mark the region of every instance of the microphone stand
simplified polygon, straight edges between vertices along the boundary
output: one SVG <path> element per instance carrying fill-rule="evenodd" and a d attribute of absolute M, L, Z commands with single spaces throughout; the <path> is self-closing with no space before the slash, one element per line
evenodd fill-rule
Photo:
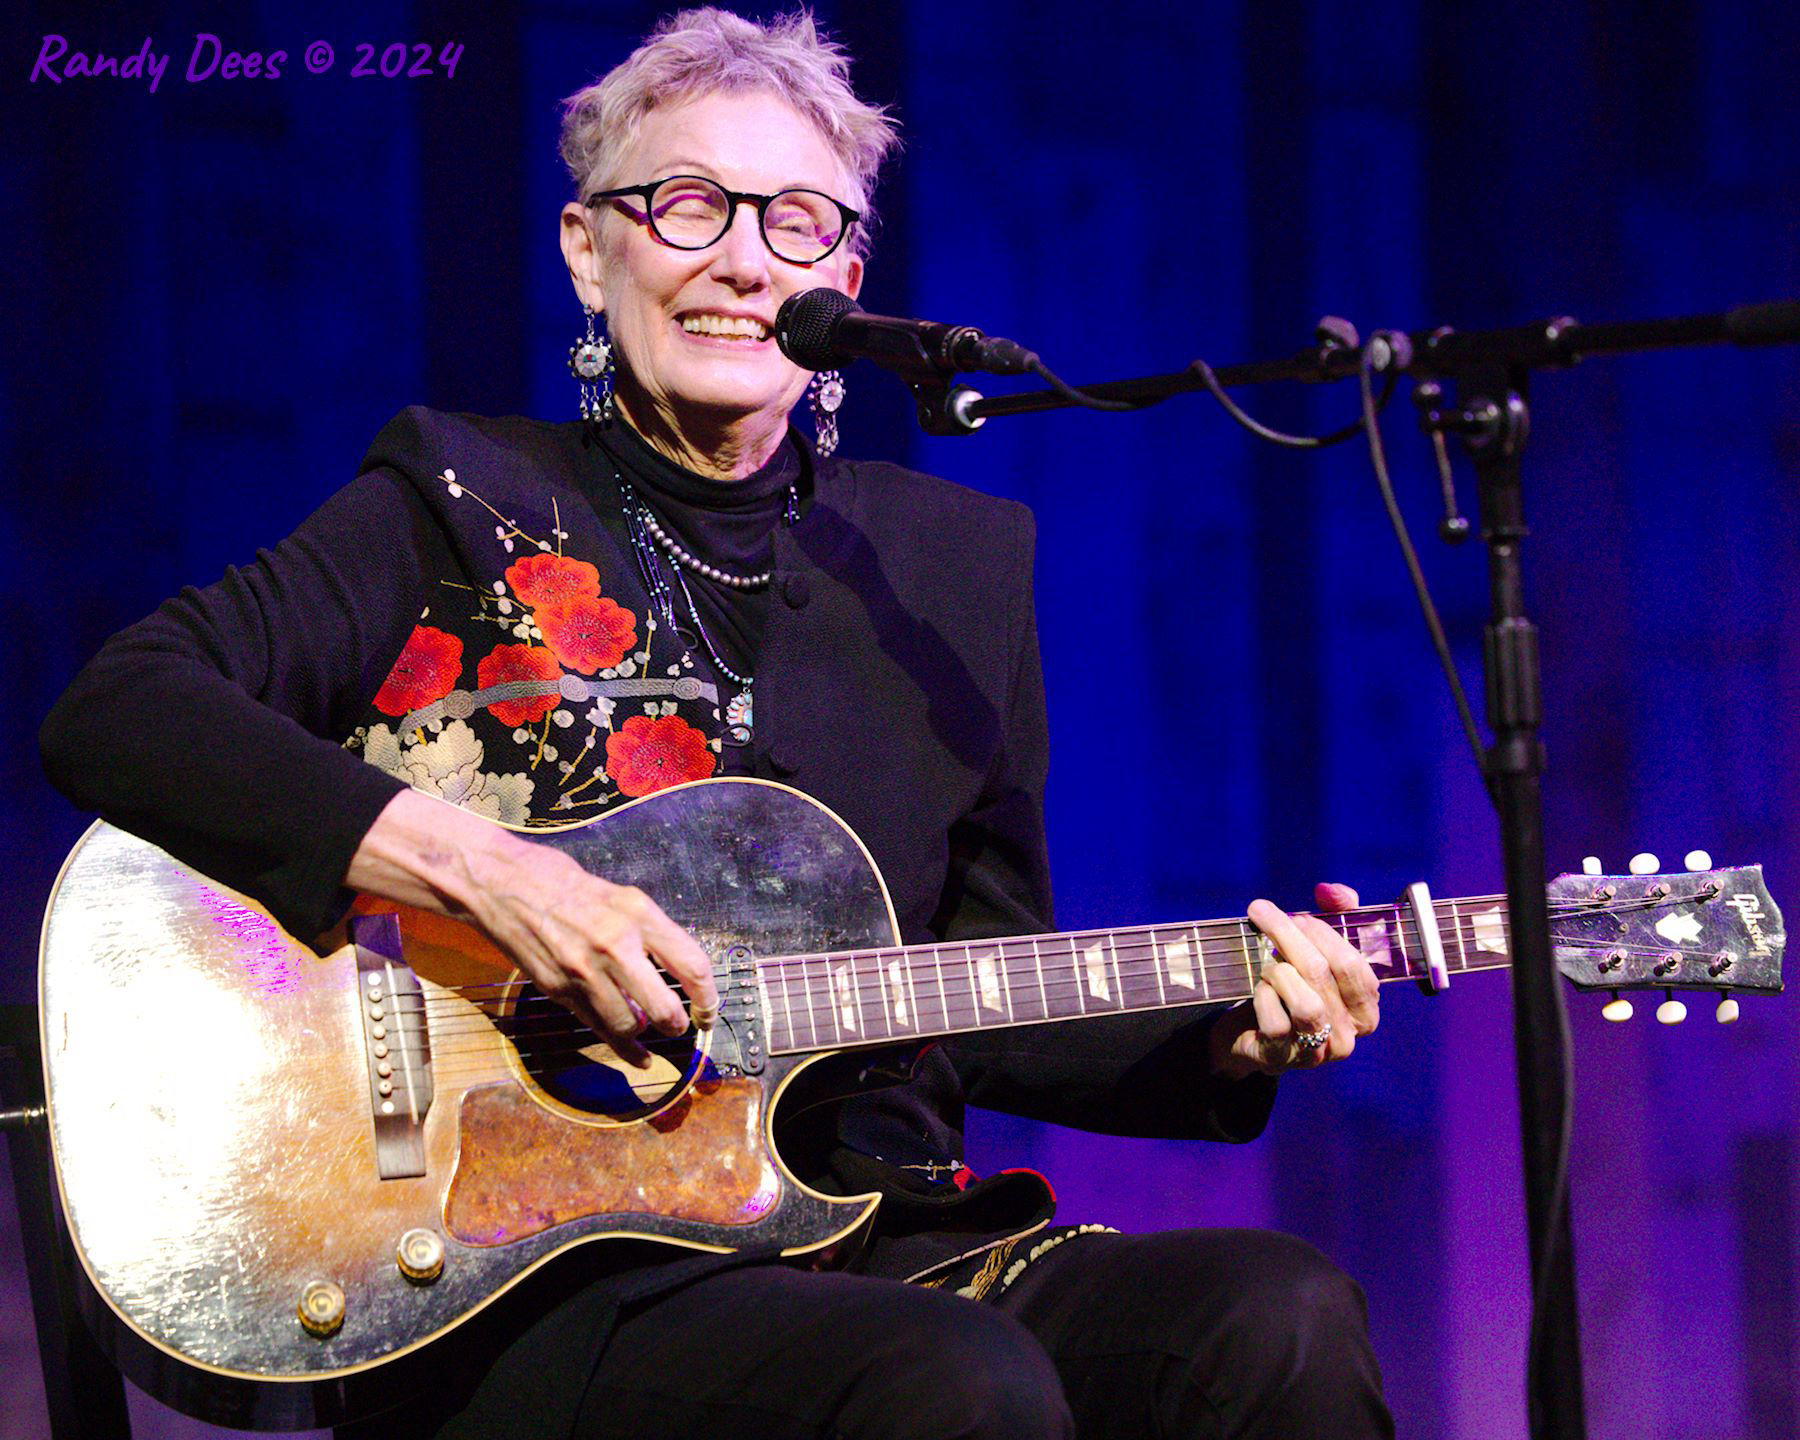
<path fill-rule="evenodd" d="M 1588 356 L 1724 343 L 1746 346 L 1800 342 L 1800 303 L 1791 300 L 1684 318 L 1585 326 L 1566 318 L 1511 329 L 1378 334 L 1368 344 L 1369 365 L 1380 373 L 1457 385 L 1455 408 L 1422 407 L 1421 422 L 1429 434 L 1458 436 L 1473 463 L 1479 482 L 1481 534 L 1489 556 L 1490 613 L 1484 643 L 1487 713 L 1494 737 L 1485 754 L 1486 776 L 1499 811 L 1513 955 L 1512 987 L 1533 1296 L 1528 1402 L 1533 1440 L 1581 1440 L 1585 1432 L 1566 1161 L 1570 1112 L 1568 1034 L 1550 941 L 1541 800 L 1544 752 L 1538 733 L 1542 715 L 1537 630 L 1525 613 L 1521 543 L 1525 535 L 1521 457 L 1529 432 L 1528 383 L 1532 370 L 1564 368 Z M 1052 389 L 986 399 L 944 377 L 909 376 L 928 433 L 967 434 L 990 417 L 1064 408 L 1080 400 Z M 1361 348 L 1344 343 L 1342 322 L 1322 322 L 1319 345 L 1286 359 L 1231 366 L 1212 372 L 1212 384 L 1223 387 L 1284 381 L 1323 382 L 1354 377 L 1364 362 Z M 1184 371 L 1086 386 L 1087 397 L 1146 406 L 1176 394 L 1211 388 L 1198 361 Z"/>

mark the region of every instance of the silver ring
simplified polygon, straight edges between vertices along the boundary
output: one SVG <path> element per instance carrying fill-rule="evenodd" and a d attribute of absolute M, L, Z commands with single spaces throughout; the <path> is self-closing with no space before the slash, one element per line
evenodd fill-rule
<path fill-rule="evenodd" d="M 1328 1021 L 1319 1030 L 1311 1032 L 1301 1032 L 1295 1035 L 1294 1042 L 1302 1049 L 1311 1052 L 1322 1048 L 1328 1041 L 1332 1032 L 1332 1026 Z"/>

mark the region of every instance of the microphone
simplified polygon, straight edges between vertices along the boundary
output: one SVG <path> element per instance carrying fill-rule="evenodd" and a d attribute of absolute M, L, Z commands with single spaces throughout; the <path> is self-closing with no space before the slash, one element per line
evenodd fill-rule
<path fill-rule="evenodd" d="M 782 304 L 775 320 L 775 335 L 782 354 L 804 369 L 819 371 L 840 367 L 855 358 L 867 358 L 916 384 L 938 385 L 957 372 L 1031 373 L 1039 363 L 1036 354 L 1011 341 L 986 335 L 972 327 L 876 315 L 863 311 L 850 296 L 826 286 L 796 294 Z"/>

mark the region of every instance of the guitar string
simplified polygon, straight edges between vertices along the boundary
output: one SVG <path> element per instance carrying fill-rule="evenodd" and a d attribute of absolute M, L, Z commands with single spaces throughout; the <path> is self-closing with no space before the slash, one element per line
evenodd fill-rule
<path fill-rule="evenodd" d="M 816 959 L 825 954 L 867 954 L 897 950 L 924 950 L 992 943 L 1021 943 L 1032 940 L 1075 940 L 1161 931 L 1215 931 L 1236 933 L 1249 921 L 1246 916 L 1230 916 L 1216 920 L 1185 920 L 1057 932 L 1035 936 L 993 936 L 987 940 L 924 941 L 918 945 L 881 945 L 854 950 L 807 950 L 791 955 L 761 959 L 760 965 L 769 965 L 781 959 Z M 1720 894 L 1715 891 L 1709 895 L 1667 896 L 1655 901 L 1640 897 L 1621 900 L 1553 900 L 1550 905 L 1551 918 L 1568 918 L 1582 914 L 1615 914 L 1713 900 Z M 1405 925 L 1417 925 L 1407 905 L 1360 905 L 1347 911 L 1300 911 L 1322 922 L 1395 922 Z M 1462 895 L 1450 900 L 1436 900 L 1432 908 L 1443 913 L 1437 928 L 1443 931 L 1445 923 L 1474 922 L 1481 914 L 1453 916 L 1453 908 L 1468 912 L 1475 904 L 1499 910 L 1507 901 L 1506 895 Z"/>
<path fill-rule="evenodd" d="M 422 1003 L 427 1010 L 447 1014 L 486 1004 L 507 1004 L 512 1011 L 523 1005 L 558 1005 L 523 979 L 515 975 L 504 981 L 470 987 L 435 987 L 443 993 L 425 996 Z M 864 951 L 804 957 L 827 967 L 824 972 L 802 973 L 801 978 L 809 987 L 818 980 L 833 986 L 832 975 L 848 964 L 853 968 L 855 993 L 864 995 L 890 992 L 895 980 L 879 963 L 886 958 L 891 964 L 909 958 L 909 952 L 898 947 L 889 951 Z M 1110 958 L 1120 972 L 1121 982 L 1127 973 L 1133 978 L 1170 974 L 1168 942 L 1147 938 L 1112 945 L 1110 957 L 1100 957 L 1102 966 Z M 1639 946 L 1612 939 L 1564 938 L 1557 942 L 1560 946 L 1640 956 L 1678 955 L 1685 959 L 1710 958 L 1715 952 L 1677 946 Z M 949 979 L 961 989 L 961 972 L 972 966 L 979 972 L 981 959 L 966 953 L 960 956 L 943 952 L 966 948 L 955 945 L 935 947 L 931 970 L 914 962 L 906 970 L 915 987 L 923 971 L 928 986 L 948 965 Z M 1228 958 L 1198 957 L 1201 963 L 1185 967 L 1190 974 L 1197 971 L 1205 976 L 1237 974 L 1246 970 L 1247 957 L 1266 953 L 1263 944 L 1253 948 L 1241 943 L 1211 947 L 1211 956 L 1217 957 L 1222 949 Z M 1056 978 L 1046 975 L 1044 984 L 1081 984 L 1090 958 L 1078 951 L 1068 950 L 1049 955 Z M 1009 983 L 1030 988 L 1030 983 L 1010 979 L 1010 972 L 1022 968 L 1029 974 L 1040 970 L 1046 957 L 1039 954 L 992 955 L 1009 974 Z M 1492 968 L 1469 964 L 1466 944 L 1457 946 L 1457 955 L 1449 954 L 1456 937 L 1447 937 L 1445 947 L 1448 968 Z M 1410 979 L 1420 961 L 1408 955 L 1397 960 L 1405 969 L 1396 973 Z M 1409 949 L 1416 947 L 1420 934 L 1402 929 L 1398 939 Z M 410 1005 L 421 997 L 409 995 L 383 997 L 385 1005 L 403 1001 Z M 500 993 L 470 999 L 466 990 L 494 988 Z M 759 962 L 766 972 L 789 963 L 785 959 Z M 783 976 L 764 974 L 759 978 L 779 984 Z M 1475 946 L 1478 955 L 1503 953 Z M 984 942 L 969 942 L 969 950 Z M 869 962 L 876 962 L 873 974 Z"/>
<path fill-rule="evenodd" d="M 1241 927 L 1248 921 L 1218 920 L 1111 930 L 1061 932 L 1047 937 L 1015 936 L 976 941 L 870 948 L 836 952 L 814 952 L 768 958 L 754 962 L 764 973 L 823 960 L 854 963 L 867 958 L 916 955 L 981 945 L 1021 947 L 1033 941 L 1071 942 L 1091 936 L 1103 944 L 1110 939 L 1117 946 L 1121 936 L 1135 937 L 1123 942 L 1128 946 L 1173 942 L 1155 939 L 1157 933 L 1177 932 L 1183 940 L 1190 934 L 1203 945 L 1202 931 L 1213 931 L 1232 937 L 1228 943 L 1204 946 L 1215 954 L 1222 951 L 1240 956 L 1251 953 L 1252 947 L 1243 943 Z M 1342 934 L 1349 924 L 1362 921 L 1358 928 L 1395 921 L 1402 939 L 1418 940 L 1422 933 L 1407 911 L 1396 912 L 1395 907 L 1362 907 L 1357 910 L 1316 916 L 1326 921 L 1341 920 L 1345 925 L 1331 927 Z M 1633 901 L 1604 904 L 1587 903 L 1565 910 L 1557 919 L 1589 914 L 1610 914 L 1673 903 L 1669 901 Z M 1479 916 L 1452 916 L 1448 933 L 1439 922 L 1440 939 L 1461 946 L 1461 925 L 1470 923 L 1472 939 L 1480 940 L 1472 925 Z M 480 990 L 503 990 L 520 982 L 508 979 L 439 988 L 466 996 Z M 1455 902 L 1463 906 L 1505 899 L 1501 897 L 1468 897 Z M 1563 937 L 1564 945 L 1598 946 L 1603 942 Z M 1642 953 L 1663 953 L 1667 947 L 1644 947 Z M 1616 943 L 1609 947 L 1631 952 L 1636 948 Z"/>
<path fill-rule="evenodd" d="M 973 965 L 979 970 L 982 959 L 996 960 L 1008 971 L 1021 967 L 1034 972 L 1048 957 L 1060 973 L 1073 963 L 1077 982 L 1090 961 L 1086 954 L 1073 948 L 1054 951 L 1046 958 L 1041 945 L 1029 956 L 1020 945 L 1009 955 L 974 956 L 966 952 L 995 941 L 948 944 L 914 950 L 906 948 L 824 953 L 800 957 L 779 957 L 757 962 L 765 981 L 792 977 L 791 966 L 816 963 L 826 967 L 825 973 L 801 974 L 803 981 L 826 979 L 847 964 L 853 967 L 858 993 L 891 990 L 892 977 L 882 963 L 912 962 L 905 967 L 915 983 L 923 972 L 930 984 L 931 972 L 948 966 L 952 975 Z M 449 1013 L 461 1006 L 500 1003 L 511 1005 L 559 1003 L 530 987 L 530 982 L 516 975 L 503 980 L 465 986 L 437 986 L 439 993 L 426 997 L 425 1006 Z M 1172 941 L 1147 936 L 1114 943 L 1101 963 L 1113 958 L 1132 973 L 1170 974 L 1168 957 Z M 1563 948 L 1579 948 L 1636 956 L 1679 955 L 1686 959 L 1710 957 L 1714 952 L 1678 946 L 1642 946 L 1608 938 L 1560 937 L 1554 941 Z M 1260 943 L 1253 948 L 1240 939 L 1234 943 L 1209 946 L 1197 965 L 1190 961 L 1186 971 L 1220 975 L 1244 971 L 1247 957 L 1264 954 L 1267 947 Z M 1465 968 L 1468 945 L 1457 936 L 1440 936 L 1449 968 Z M 1418 952 L 1421 932 L 1400 927 L 1397 937 L 1402 948 Z M 1421 958 L 1399 957 L 1398 964 L 1416 968 Z M 1476 944 L 1476 954 L 1503 954 Z M 471 996 L 474 990 L 493 990 L 493 995 Z M 392 1003 L 396 998 L 417 999 L 413 996 L 388 997 L 384 1003 Z M 929 954 L 931 969 L 922 963 Z"/>
<path fill-rule="evenodd" d="M 484 1027 L 489 1043 L 481 1048 L 484 1053 L 477 1058 L 467 1048 L 453 1048 L 449 1059 L 440 1065 L 434 1051 L 433 1068 L 447 1077 L 459 1073 L 506 1074 L 504 1048 L 495 1054 L 496 1045 L 514 1044 L 495 1029 Z M 896 1036 L 891 1029 L 884 1035 L 859 1034 L 847 1040 L 840 1030 L 836 1040 L 820 1045 L 815 1032 L 812 1044 L 772 1047 L 771 1054 L 803 1054 L 813 1049 L 836 1050 L 882 1044 L 888 1041 L 929 1038 L 916 1033 Z M 514 1045 L 514 1052 L 523 1061 L 529 1057 L 560 1056 L 586 1064 L 596 1063 L 578 1054 L 580 1050 L 607 1045 L 603 1039 L 577 1026 L 570 1036 L 585 1037 L 586 1043 L 561 1045 L 538 1049 Z M 639 1039 L 646 1049 L 685 1073 L 687 1063 L 693 1056 L 692 1046 L 684 1038 L 646 1035 Z M 642 1086 L 628 1081 L 628 1087 L 637 1098 L 647 1101 L 667 1095 L 678 1080 Z M 965 1028 L 980 1029 L 1008 1023 L 1036 1023 L 1084 1018 L 1079 1011 L 1062 1016 L 1030 1017 L 1022 1022 L 995 1022 L 985 1026 L 977 1022 Z M 1206 1000 L 1198 997 L 1170 1008 L 1207 1008 Z M 662 1052 L 666 1049 L 678 1046 L 686 1053 L 674 1059 Z M 1411 977 L 1397 974 L 1385 979 L 1394 983 Z M 1097 1013 L 1121 1013 L 1117 1008 Z"/>
<path fill-rule="evenodd" d="M 439 1057 L 464 1053 L 466 1048 L 452 1044 L 440 1049 L 438 1040 L 476 1036 L 483 1042 L 474 1048 L 487 1052 L 496 1042 L 512 1045 L 520 1055 L 566 1052 L 571 1046 L 566 1043 L 535 1049 L 518 1041 L 571 1041 L 586 1037 L 589 1044 L 605 1043 L 603 1037 L 597 1036 L 562 1007 L 548 1013 L 539 1011 L 523 1019 L 533 1028 L 516 1038 L 507 1034 L 504 1022 L 518 1018 L 512 1015 L 495 1016 L 464 1003 L 458 1013 L 471 1023 L 464 1025 L 434 1023 L 431 1030 L 435 1064 Z M 1166 1008 L 1204 1008 L 1210 1004 L 1222 1004 L 1244 998 L 1243 991 L 1214 997 L 1195 992 L 1192 999 L 1178 999 L 1171 1004 L 1163 995 L 1154 1003 L 1143 1005 L 1131 1003 L 1122 994 L 1116 1003 L 1092 1007 L 1083 1001 L 1082 1008 L 1060 1016 L 1052 1013 L 1009 1023 L 1031 1023 L 1064 1018 L 1079 1018 L 1085 1014 L 1126 1013 L 1135 1010 Z M 946 1033 L 957 1033 L 962 1030 L 984 1028 L 980 1018 L 983 1008 L 977 1004 L 977 990 L 963 991 L 959 982 L 954 1003 L 950 1004 L 946 1013 L 946 1023 L 950 1023 L 952 1015 L 969 1014 L 974 1022 L 967 1026 L 956 1024 Z M 899 1034 L 901 1038 L 924 1038 L 919 1028 L 901 1022 L 901 1029 L 897 1029 L 887 1007 L 892 998 L 891 992 L 876 1006 L 874 1014 L 886 1036 Z M 1097 999 L 1078 975 L 1055 983 L 1045 983 L 1045 1002 L 1053 993 L 1060 1005 L 1070 994 Z M 842 1043 L 845 1028 L 837 1023 L 837 1012 L 844 1008 L 845 995 L 832 996 L 827 1004 L 811 1006 L 809 1029 L 816 1039 L 818 1010 L 823 1009 Z M 644 1032 L 639 1042 L 648 1045 L 681 1041 L 682 1036 L 666 1037 L 657 1032 Z M 1409 970 L 1382 978 L 1389 983 L 1419 978 Z M 863 1032 L 850 1031 L 860 1039 L 869 1029 L 870 1005 L 865 1005 L 859 1019 L 864 1021 Z M 788 1028 L 797 1035 L 799 1011 L 796 1007 Z M 1468 965 L 1467 970 L 1499 968 L 1505 963 L 1497 960 L 1492 966 Z M 1689 951 L 1682 953 L 1703 958 L 1708 952 Z M 1644 988 L 1663 988 L 1650 981 L 1642 983 Z M 918 1015 L 919 1007 L 912 1002 L 906 1007 Z M 1730 989 L 1729 983 L 1704 988 Z M 1023 993 L 1028 998 L 1032 987 L 1027 983 Z M 1673 952 L 1658 950 L 1644 953 L 1664 954 Z M 554 1004 L 545 997 L 539 997 L 545 1005 Z M 1012 1015 L 1017 1011 L 992 1011 Z M 1233 966 L 1234 975 L 1240 967 Z"/>

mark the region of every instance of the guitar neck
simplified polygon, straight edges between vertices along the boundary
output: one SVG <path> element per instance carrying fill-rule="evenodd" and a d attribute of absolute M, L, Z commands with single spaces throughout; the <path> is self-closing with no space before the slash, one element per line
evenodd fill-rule
<path fill-rule="evenodd" d="M 1237 1002 L 1251 995 L 1272 945 L 1246 918 L 1089 931 L 770 958 L 757 962 L 757 980 L 765 1001 L 772 1054 L 826 1051 L 1110 1014 Z M 1382 982 L 1427 978 L 1429 947 L 1410 906 L 1395 903 L 1318 916 L 1365 956 Z M 1436 941 L 1450 973 L 1509 966 L 1510 936 L 1504 895 L 1433 901 Z"/>

